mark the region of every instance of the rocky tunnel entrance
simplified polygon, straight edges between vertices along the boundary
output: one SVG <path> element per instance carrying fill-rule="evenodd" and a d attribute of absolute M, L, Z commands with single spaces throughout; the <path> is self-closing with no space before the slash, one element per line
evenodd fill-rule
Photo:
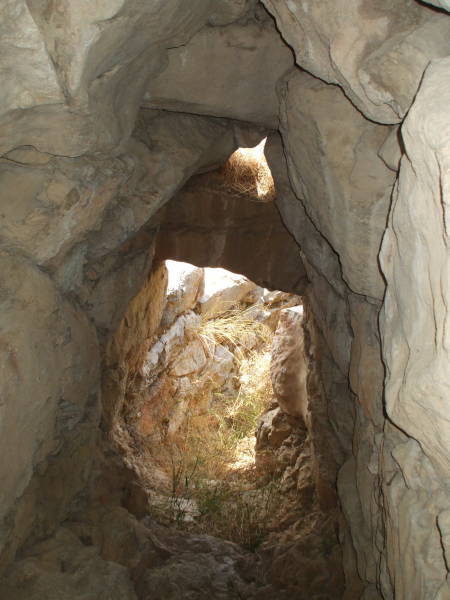
<path fill-rule="evenodd" d="M 104 387 L 105 425 L 129 468 L 138 476 L 125 506 L 135 511 L 136 491 L 140 499 L 139 515 L 147 523 L 158 523 L 163 539 L 172 528 L 182 533 L 188 546 L 199 535 L 212 535 L 221 549 L 219 562 L 233 559 L 234 571 L 226 577 L 233 591 L 248 597 L 306 598 L 319 593 L 333 595 L 343 589 L 342 555 L 338 537 L 339 511 L 336 490 L 336 473 L 346 454 L 331 427 L 319 360 L 315 359 L 316 332 L 312 315 L 295 291 L 304 291 L 307 280 L 297 244 L 284 226 L 273 202 L 276 193 L 262 150 L 265 140 L 257 150 L 259 167 L 233 164 L 235 155 L 220 169 L 193 177 L 156 218 L 158 225 L 154 266 L 146 285 L 132 302 L 106 350 Z M 239 265 L 260 284 L 217 266 L 238 269 Z M 261 286 L 278 284 L 288 291 L 270 291 Z M 188 260 L 213 268 L 178 262 L 172 258 Z M 241 552 L 245 567 L 239 567 L 235 552 Z M 177 582 L 177 566 L 167 581 Z M 233 552 L 220 539 L 237 544 Z M 242 162 L 246 157 L 242 149 L 236 158 Z M 265 189 L 258 188 L 261 171 Z M 147 573 L 147 583 L 158 574 Z M 289 257 L 285 256 L 286 247 L 293 248 Z"/>
<path fill-rule="evenodd" d="M 319 600 L 448 600 L 450 552 L 449 288 L 449 0 L 170 0 L 95 2 L 9 0 L 0 7 L 0 419 L 0 599 L 12 600 L 179 600 L 185 598 Z M 164 526 L 149 516 L 148 494 L 133 457 L 143 453 L 143 444 L 126 428 L 140 397 L 139 374 L 149 349 L 149 333 L 158 331 L 164 302 L 165 275 L 158 265 L 169 259 L 241 273 L 261 287 L 302 296 L 308 409 L 302 415 L 305 460 L 294 464 L 292 491 L 310 511 L 299 521 L 287 521 L 272 546 L 261 544 L 255 553 L 214 537 Z M 266 136 L 265 153 L 276 187 L 275 197 L 232 185 L 232 170 L 222 167 L 237 148 L 255 147 Z"/>
<path fill-rule="evenodd" d="M 119 424 L 119 435 L 127 431 L 133 441 L 128 447 L 137 472 L 144 476 L 150 499 L 150 512 L 160 522 L 228 539 L 253 550 L 259 546 L 275 522 L 281 522 L 280 508 L 288 512 L 288 490 L 294 483 L 280 480 L 289 466 L 291 472 L 289 477 L 295 481 L 294 469 L 305 436 L 306 390 L 301 299 L 295 295 L 265 290 L 245 278 L 221 269 L 200 268 L 167 260 L 168 287 L 158 328 L 153 334 L 138 377 L 134 379 L 127 394 L 133 404 L 125 407 L 124 422 Z M 277 396 L 273 394 L 272 381 L 276 382 Z M 132 454 L 136 444 L 142 453 Z M 296 501 L 291 497 L 291 512 Z"/>

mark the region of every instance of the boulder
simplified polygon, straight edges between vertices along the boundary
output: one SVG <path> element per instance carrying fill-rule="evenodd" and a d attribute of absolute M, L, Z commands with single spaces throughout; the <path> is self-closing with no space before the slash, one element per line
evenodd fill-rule
<path fill-rule="evenodd" d="M 203 291 L 204 274 L 203 269 L 186 263 L 168 260 L 164 262 L 168 271 L 168 282 L 166 298 L 166 302 L 160 325 L 161 329 L 165 329 L 171 325 L 179 315 L 194 308 L 197 303 L 199 297 Z"/>
<path fill-rule="evenodd" d="M 271 377 L 273 390 L 277 401 L 283 411 L 293 416 L 300 417 L 306 420 L 308 409 L 308 400 L 306 384 L 308 365 L 303 342 L 303 306 L 283 309 L 280 313 L 278 326 L 273 341 L 271 361 Z"/>
<path fill-rule="evenodd" d="M 231 309 L 238 307 L 240 302 L 247 296 L 250 291 L 256 288 L 256 284 L 241 275 L 234 274 L 221 268 L 205 268 L 204 292 L 199 301 L 199 307 L 202 315 L 210 319 L 218 316 Z"/>
<path fill-rule="evenodd" d="M 200 340 L 194 339 L 186 344 L 171 362 L 170 367 L 170 374 L 175 377 L 192 376 L 202 370 L 207 365 L 207 358 L 204 347 Z"/>

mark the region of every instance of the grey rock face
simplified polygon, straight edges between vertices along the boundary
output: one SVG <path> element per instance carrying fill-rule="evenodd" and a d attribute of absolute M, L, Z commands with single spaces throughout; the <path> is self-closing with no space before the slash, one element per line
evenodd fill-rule
<path fill-rule="evenodd" d="M 68 483 L 63 493 L 56 494 L 50 480 L 47 491 L 40 492 L 43 501 L 47 494 L 54 497 L 43 507 L 39 507 L 39 497 L 35 492 L 27 494 L 28 487 L 37 470 L 44 475 L 51 463 L 51 457 L 59 457 L 62 465 L 68 460 L 63 451 L 73 436 L 82 438 L 84 425 L 97 428 L 100 414 L 98 402 L 99 384 L 99 355 L 96 334 L 83 312 L 73 306 L 56 291 L 50 278 L 23 259 L 1 254 L 0 297 L 1 304 L 0 319 L 3 356 L 1 386 L 1 446 L 4 459 L 1 466 L 2 487 L 0 497 L 0 517 L 6 526 L 2 533 L 1 550 L 12 554 L 28 534 L 27 527 L 28 518 L 40 528 L 39 515 L 45 523 L 62 516 L 69 501 L 84 485 L 93 460 L 81 454 L 83 476 L 80 482 L 75 468 L 72 472 L 72 483 Z"/>
<path fill-rule="evenodd" d="M 131 134 L 139 105 L 148 80 L 164 66 L 166 47 L 186 42 L 206 21 L 210 0 L 195 0 L 188 5 L 179 0 L 146 2 L 140 1 L 116 0 L 112 3 L 76 4 L 62 0 L 55 7 L 37 0 L 28 3 L 23 0 L 5 3 L 1 15 L 4 29 L 1 70 L 8 74 L 8 84 L 2 87 L 0 152 L 30 143 L 41 151 L 73 157 L 91 151 L 110 151 Z M 13 63 L 21 65 L 20 70 L 10 68 Z"/>
<path fill-rule="evenodd" d="M 337 87 L 328 86 L 305 73 L 295 72 L 288 78 L 282 91 L 281 132 L 286 150 L 290 177 L 294 190 L 314 224 L 339 255 L 345 280 L 355 292 L 377 298 L 383 297 L 384 285 L 377 264 L 377 256 L 386 221 L 394 178 L 393 174 L 378 157 L 377 153 L 389 132 L 388 128 L 374 125 L 365 119 L 356 111 Z"/>
<path fill-rule="evenodd" d="M 405 115 L 416 93 L 424 70 L 430 59 L 446 56 L 448 52 L 449 20 L 435 14 L 424 6 L 405 0 L 383 0 L 375 5 L 369 0 L 350 2 L 343 0 L 334 3 L 296 0 L 263 0 L 264 4 L 277 20 L 278 26 L 288 44 L 294 49 L 298 65 L 326 82 L 340 85 L 353 104 L 367 117 L 374 121 L 387 124 L 400 122 Z"/>
<path fill-rule="evenodd" d="M 276 83 L 294 64 L 292 52 L 282 41 L 271 21 L 263 23 L 238 24 L 219 28 L 206 27 L 193 37 L 188 44 L 169 50 L 167 66 L 158 77 L 152 78 L 144 98 L 144 106 L 175 111 L 233 118 L 275 128 L 278 123 L 278 101 L 276 93 Z"/>

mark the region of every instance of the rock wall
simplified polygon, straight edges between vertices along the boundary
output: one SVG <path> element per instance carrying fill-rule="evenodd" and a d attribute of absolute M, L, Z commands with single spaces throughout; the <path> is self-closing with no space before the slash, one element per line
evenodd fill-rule
<path fill-rule="evenodd" d="M 446 225 L 445 150 L 448 144 L 448 107 L 444 110 L 448 76 L 444 74 L 449 43 L 437 31 L 447 31 L 450 23 L 446 16 L 415 4 L 388 3 L 326 6 L 310 3 L 266 1 L 266 5 L 274 14 L 282 34 L 294 49 L 298 64 L 323 80 L 338 84 L 360 112 L 356 111 L 337 87 L 330 87 L 304 73 L 294 71 L 279 88 L 281 104 L 280 129 L 284 146 L 273 137 L 267 153 L 278 191 L 277 202 L 284 222 L 299 242 L 311 285 L 308 296 L 326 348 L 331 354 L 333 371 L 323 372 L 323 381 L 336 383 L 349 400 L 356 394 L 356 415 L 351 456 L 339 473 L 339 494 L 347 524 L 341 527 L 347 582 L 346 597 L 383 598 L 445 598 L 449 593 L 446 562 L 445 523 L 449 495 L 443 472 L 447 445 L 446 417 L 438 415 L 449 396 L 447 341 L 444 331 L 448 262 Z M 419 91 L 401 131 L 385 125 L 399 122 L 411 105 L 420 83 Z M 400 174 L 390 208 L 390 195 L 401 154 Z M 380 273 L 377 256 L 384 235 Z M 383 301 L 380 341 L 378 314 Z M 403 16 L 397 26 L 392 10 Z M 349 374 L 350 390 L 345 391 L 345 375 Z M 337 428 L 343 417 L 333 417 Z M 369 40 L 377 38 L 377 50 Z M 430 58 L 432 63 L 421 77 Z M 389 226 L 384 236 L 389 211 Z"/>
<path fill-rule="evenodd" d="M 266 203 L 258 202 L 250 196 L 240 195 L 228 189 L 226 179 L 221 172 L 194 176 L 168 204 L 160 218 L 161 224 L 157 238 L 156 257 L 162 259 L 183 260 L 201 266 L 220 267 L 245 275 L 261 286 L 301 294 L 305 288 L 307 278 L 298 246 L 284 227 L 276 208 L 272 202 Z"/>

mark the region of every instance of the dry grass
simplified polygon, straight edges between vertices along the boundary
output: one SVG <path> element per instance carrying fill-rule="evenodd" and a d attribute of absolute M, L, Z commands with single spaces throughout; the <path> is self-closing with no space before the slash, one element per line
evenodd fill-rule
<path fill-rule="evenodd" d="M 231 540 L 253 550 L 265 539 L 269 532 L 271 523 L 281 502 L 279 487 L 273 482 L 262 484 L 256 478 L 254 464 L 255 431 L 258 419 L 270 403 L 272 396 L 270 377 L 270 346 L 272 334 L 267 327 L 250 319 L 246 311 L 232 311 L 217 319 L 204 319 L 198 333 L 206 344 L 223 343 L 232 350 L 239 368 L 239 381 L 236 393 L 227 395 L 217 394 L 208 414 L 190 418 L 184 437 L 172 451 L 172 485 L 171 496 L 159 508 L 158 518 L 164 515 L 166 521 L 188 530 L 206 533 Z M 242 343 L 246 333 L 256 335 L 260 344 L 256 350 L 249 351 Z"/>
<path fill-rule="evenodd" d="M 224 176 L 227 190 L 243 196 L 249 196 L 260 201 L 268 202 L 273 200 L 275 196 L 274 182 L 269 168 L 264 155 L 265 140 L 254 148 L 241 148 L 234 152 L 222 169 L 222 173 Z"/>
<path fill-rule="evenodd" d="M 269 327 L 264 324 L 257 321 L 251 317 L 251 312 L 252 308 L 244 310 L 240 309 L 233 309 L 229 310 L 219 317 L 215 318 L 211 318 L 208 314 L 203 315 L 201 323 L 195 333 L 210 352 L 214 349 L 215 344 L 221 344 L 227 346 L 233 354 L 236 360 L 240 361 L 250 352 L 253 347 L 269 343 L 273 335 Z"/>

